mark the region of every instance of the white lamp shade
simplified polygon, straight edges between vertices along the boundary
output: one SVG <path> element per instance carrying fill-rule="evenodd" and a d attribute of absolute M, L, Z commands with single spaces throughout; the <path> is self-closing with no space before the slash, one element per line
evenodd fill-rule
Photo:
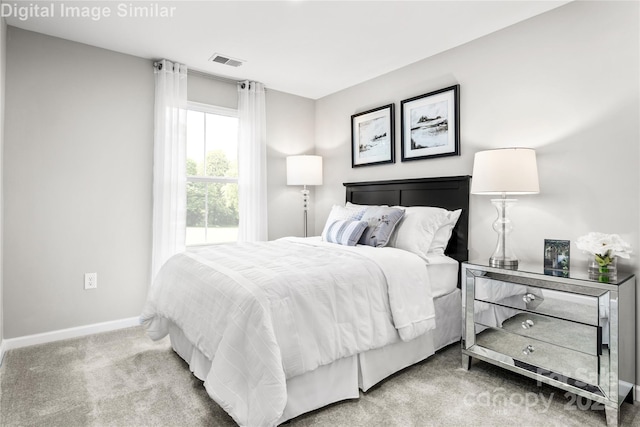
<path fill-rule="evenodd" d="M 501 194 L 534 194 L 539 193 L 539 184 L 535 150 L 527 148 L 507 148 L 492 150 L 482 151 L 475 154 L 471 190 L 471 194 L 484 194 L 488 195 Z"/>
<path fill-rule="evenodd" d="M 322 168 L 322 157 L 313 155 L 300 155 L 296 156 L 290 156 L 286 158 L 287 176 L 287 185 L 322 185 L 323 181 Z"/>

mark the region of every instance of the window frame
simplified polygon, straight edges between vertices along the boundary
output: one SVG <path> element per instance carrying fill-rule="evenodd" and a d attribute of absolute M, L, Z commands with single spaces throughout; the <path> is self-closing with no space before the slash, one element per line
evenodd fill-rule
<path fill-rule="evenodd" d="M 226 107 L 217 106 L 208 104 L 191 101 L 187 101 L 187 111 L 197 111 L 197 112 L 213 114 L 222 116 L 238 118 L 239 117 L 238 110 Z M 196 183 L 233 183 L 238 184 L 238 177 L 220 177 L 195 175 L 186 175 L 186 182 L 187 184 L 191 182 Z M 186 244 L 187 247 L 209 245 L 212 243 L 206 243 L 209 226 L 205 222 L 205 243 L 198 243 Z M 205 194 L 205 210 L 208 205 L 208 194 Z M 206 160 L 206 143 L 204 146 L 204 157 Z M 206 142 L 206 125 L 204 137 Z M 205 211 L 205 218 L 208 217 L 206 209 Z"/>

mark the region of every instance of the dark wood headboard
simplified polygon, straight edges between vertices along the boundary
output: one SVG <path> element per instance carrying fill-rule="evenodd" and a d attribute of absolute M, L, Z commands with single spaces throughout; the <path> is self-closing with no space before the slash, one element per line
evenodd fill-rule
<path fill-rule="evenodd" d="M 346 190 L 346 201 L 356 204 L 370 205 L 409 206 L 427 206 L 440 207 L 449 210 L 463 209 L 461 215 L 454 229 L 445 253 L 460 262 L 468 261 L 469 202 L 470 176 L 456 176 L 452 177 L 427 178 L 353 183 L 344 183 Z"/>

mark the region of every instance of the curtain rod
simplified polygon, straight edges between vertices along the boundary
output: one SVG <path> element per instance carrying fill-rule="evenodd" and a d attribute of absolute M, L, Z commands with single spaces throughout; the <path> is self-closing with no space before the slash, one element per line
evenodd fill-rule
<path fill-rule="evenodd" d="M 234 84 L 242 83 L 248 79 L 238 80 L 231 78 L 208 73 L 201 71 L 193 69 L 187 68 L 187 74 L 201 77 L 209 79 L 227 83 Z M 153 65 L 156 67 L 159 63 L 159 61 L 154 61 Z M 265 86 L 264 90 L 267 91 L 267 89 Z"/>
<path fill-rule="evenodd" d="M 219 76 L 214 74 L 210 74 L 205 72 L 200 71 L 191 69 L 187 69 L 187 73 L 193 75 L 198 76 L 209 79 L 223 82 L 227 83 L 236 84 L 243 83 L 249 79 L 237 80 L 227 77 Z M 264 86 L 264 91 L 267 92 L 268 88 Z"/>
<path fill-rule="evenodd" d="M 223 82 L 235 84 L 239 83 L 245 80 L 238 80 L 226 77 L 216 75 L 196 70 L 190 69 L 188 69 L 187 72 L 189 74 L 206 78 Z"/>

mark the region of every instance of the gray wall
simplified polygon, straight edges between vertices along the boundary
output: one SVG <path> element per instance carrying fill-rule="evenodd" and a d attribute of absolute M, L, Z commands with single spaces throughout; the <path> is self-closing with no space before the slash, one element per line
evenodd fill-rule
<path fill-rule="evenodd" d="M 154 78 L 151 61 L 10 27 L 7 42 L 7 129 L 4 165 L 5 189 L 5 298 L 2 305 L 5 313 L 5 339 L 138 316 L 146 296 L 149 274 L 151 231 Z M 269 237 L 273 239 L 302 232 L 302 205 L 297 188 L 285 186 L 285 155 L 313 152 L 314 101 L 289 94 L 267 90 L 268 185 L 269 197 Z M 234 108 L 238 107 L 236 85 L 193 75 L 189 75 L 189 100 Z M 98 290 L 83 290 L 84 272 L 98 272 Z"/>
<path fill-rule="evenodd" d="M 622 268 L 639 273 L 639 142 L 639 2 L 574 2 L 506 29 L 378 78 L 321 99 L 316 103 L 316 151 L 325 158 L 326 182 L 319 190 L 315 228 L 319 232 L 332 204 L 345 201 L 342 182 L 451 175 L 471 174 L 474 153 L 484 149 L 515 146 L 531 147 L 537 149 L 541 191 L 540 195 L 522 196 L 511 214 L 514 223 L 513 242 L 520 259 L 541 263 L 544 238 L 575 240 L 590 231 L 617 233 L 633 245 L 636 255 L 620 263 Z M 350 160 L 350 115 L 392 102 L 396 103 L 396 123 L 400 123 L 400 100 L 459 83 L 461 90 L 461 156 L 351 169 Z M 495 247 L 496 237 L 491 225 L 497 216 L 488 196 L 472 196 L 470 214 L 470 254 L 472 258 L 488 259 Z M 587 256 L 571 245 L 571 268 L 586 268 Z M 397 156 L 399 160 L 400 128 L 396 133 Z"/>
<path fill-rule="evenodd" d="M 269 239 L 271 240 L 286 236 L 303 236 L 303 206 L 301 192 L 302 186 L 286 186 L 286 157 L 290 155 L 307 154 L 314 154 L 315 102 L 312 100 L 272 90 L 267 90 L 266 102 L 267 108 L 267 137 L 268 145 L 267 149 L 268 167 L 267 175 L 268 183 L 268 203 Z M 314 203 L 316 187 L 307 187 L 310 191 L 310 209 L 308 215 L 308 223 L 311 230 L 315 221 Z"/>
<path fill-rule="evenodd" d="M 150 61 L 9 27 L 7 38 L 7 82 L 4 174 L 5 182 L 5 257 L 4 284 L 5 338 L 10 338 L 137 316 L 146 297 L 150 259 L 154 79 Z M 98 272 L 98 289 L 90 291 L 83 290 L 84 272 Z"/>
<path fill-rule="evenodd" d="M 3 175 L 2 168 L 4 144 L 5 91 L 6 59 L 6 25 L 5 18 L 0 18 L 0 345 L 4 337 L 3 328 L 3 306 L 4 302 L 3 293 L 3 278 L 1 273 L 3 270 L 3 183 Z M 3 356 L 0 353 L 0 358 Z"/>
<path fill-rule="evenodd" d="M 188 82 L 188 100 L 194 102 L 213 105 L 226 108 L 237 109 L 238 103 L 238 97 L 236 84 L 234 83 L 206 77 L 197 74 L 189 73 Z"/>

